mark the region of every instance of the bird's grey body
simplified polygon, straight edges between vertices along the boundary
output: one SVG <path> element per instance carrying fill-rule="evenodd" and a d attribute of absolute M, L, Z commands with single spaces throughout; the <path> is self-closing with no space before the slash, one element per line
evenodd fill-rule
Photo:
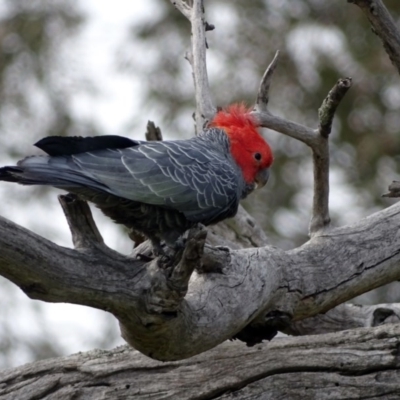
<path fill-rule="evenodd" d="M 236 215 L 239 201 L 254 189 L 254 185 L 247 185 L 243 178 L 242 171 L 231 156 L 229 139 L 223 130 L 215 128 L 204 131 L 200 136 L 188 140 L 155 142 L 141 142 L 117 137 L 101 138 L 47 138 L 37 143 L 50 156 L 32 156 L 18 162 L 17 167 L 5 167 L 0 169 L 0 180 L 12 181 L 28 185 L 49 185 L 69 191 L 97 205 L 104 213 L 115 221 L 144 234 L 156 244 L 163 239 L 170 245 L 184 232 L 198 222 L 208 225 Z"/>

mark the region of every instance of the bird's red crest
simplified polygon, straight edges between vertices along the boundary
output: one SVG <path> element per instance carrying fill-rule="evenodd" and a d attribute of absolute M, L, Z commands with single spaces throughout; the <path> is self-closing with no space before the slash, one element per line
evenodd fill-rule
<path fill-rule="evenodd" d="M 273 159 L 272 152 L 269 145 L 263 138 L 257 129 L 259 125 L 251 113 L 251 109 L 249 109 L 243 104 L 232 104 L 224 110 L 218 112 L 210 123 L 210 126 L 220 128 L 224 130 L 230 139 L 232 155 L 236 162 L 242 169 L 244 178 L 247 183 L 253 183 L 257 174 L 262 170 L 268 168 L 272 163 Z"/>
<path fill-rule="evenodd" d="M 246 129 L 246 127 L 258 127 L 255 120 L 250 113 L 251 109 L 248 108 L 242 103 L 238 104 L 233 104 L 229 106 L 225 109 L 218 112 L 215 116 L 211 123 L 212 126 L 220 127 L 225 129 L 226 128 L 233 127 L 239 129 Z"/>

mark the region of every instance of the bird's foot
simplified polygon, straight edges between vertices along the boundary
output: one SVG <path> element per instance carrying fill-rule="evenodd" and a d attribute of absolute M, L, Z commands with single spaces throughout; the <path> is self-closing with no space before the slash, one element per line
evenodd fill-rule
<path fill-rule="evenodd" d="M 187 238 L 185 238 L 181 236 L 182 237 L 179 237 L 171 247 L 174 251 L 176 253 L 183 250 L 185 248 L 187 240 Z"/>
<path fill-rule="evenodd" d="M 171 263 L 173 259 L 170 254 L 166 253 L 168 252 L 168 248 L 167 246 L 163 246 L 159 240 L 151 240 L 152 244 L 152 251 L 154 258 L 157 258 L 157 262 L 160 267 L 164 268 L 168 267 Z"/>

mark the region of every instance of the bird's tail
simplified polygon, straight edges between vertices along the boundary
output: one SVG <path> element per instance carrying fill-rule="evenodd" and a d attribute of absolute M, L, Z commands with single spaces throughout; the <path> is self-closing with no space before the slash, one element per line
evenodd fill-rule
<path fill-rule="evenodd" d="M 1 168 L 0 169 L 0 179 L 1 181 L 14 182 L 19 182 L 19 178 L 18 175 L 22 173 L 22 172 L 21 168 L 17 167 L 8 166 Z"/>
<path fill-rule="evenodd" d="M 19 161 L 16 166 L 7 166 L 0 168 L 0 181 L 15 182 L 24 185 L 43 185 L 52 186 L 67 190 L 82 188 L 91 189 L 97 191 L 107 191 L 108 188 L 103 184 L 89 175 L 79 171 L 68 156 L 53 157 L 43 156 L 31 156 Z"/>

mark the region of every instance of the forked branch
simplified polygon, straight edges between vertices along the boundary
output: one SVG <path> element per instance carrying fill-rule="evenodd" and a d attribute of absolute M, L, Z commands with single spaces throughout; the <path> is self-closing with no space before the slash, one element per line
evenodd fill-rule
<path fill-rule="evenodd" d="M 351 78 L 340 79 L 327 96 L 319 110 L 319 115 L 320 121 L 318 130 L 305 127 L 290 121 L 284 120 L 279 117 L 274 116 L 268 111 L 269 93 L 272 77 L 277 65 L 279 52 L 277 52 L 273 60 L 266 70 L 260 84 L 255 107 L 254 115 L 262 126 L 279 132 L 301 141 L 306 144 L 312 149 L 313 157 L 314 190 L 312 216 L 311 219 L 309 233 L 311 237 L 322 232 L 328 227 L 330 222 L 329 211 L 329 148 L 328 137 L 331 130 L 333 118 L 338 105 L 348 90 L 351 86 Z"/>
<path fill-rule="evenodd" d="M 338 79 L 338 81 L 327 95 L 318 111 L 319 119 L 319 132 L 317 144 L 313 148 L 314 193 L 313 198 L 313 205 L 312 216 L 309 231 L 311 236 L 322 233 L 330 224 L 329 205 L 329 170 L 330 166 L 329 147 L 329 135 L 331 132 L 333 119 L 337 108 L 339 104 L 351 86 L 352 78 Z"/>

